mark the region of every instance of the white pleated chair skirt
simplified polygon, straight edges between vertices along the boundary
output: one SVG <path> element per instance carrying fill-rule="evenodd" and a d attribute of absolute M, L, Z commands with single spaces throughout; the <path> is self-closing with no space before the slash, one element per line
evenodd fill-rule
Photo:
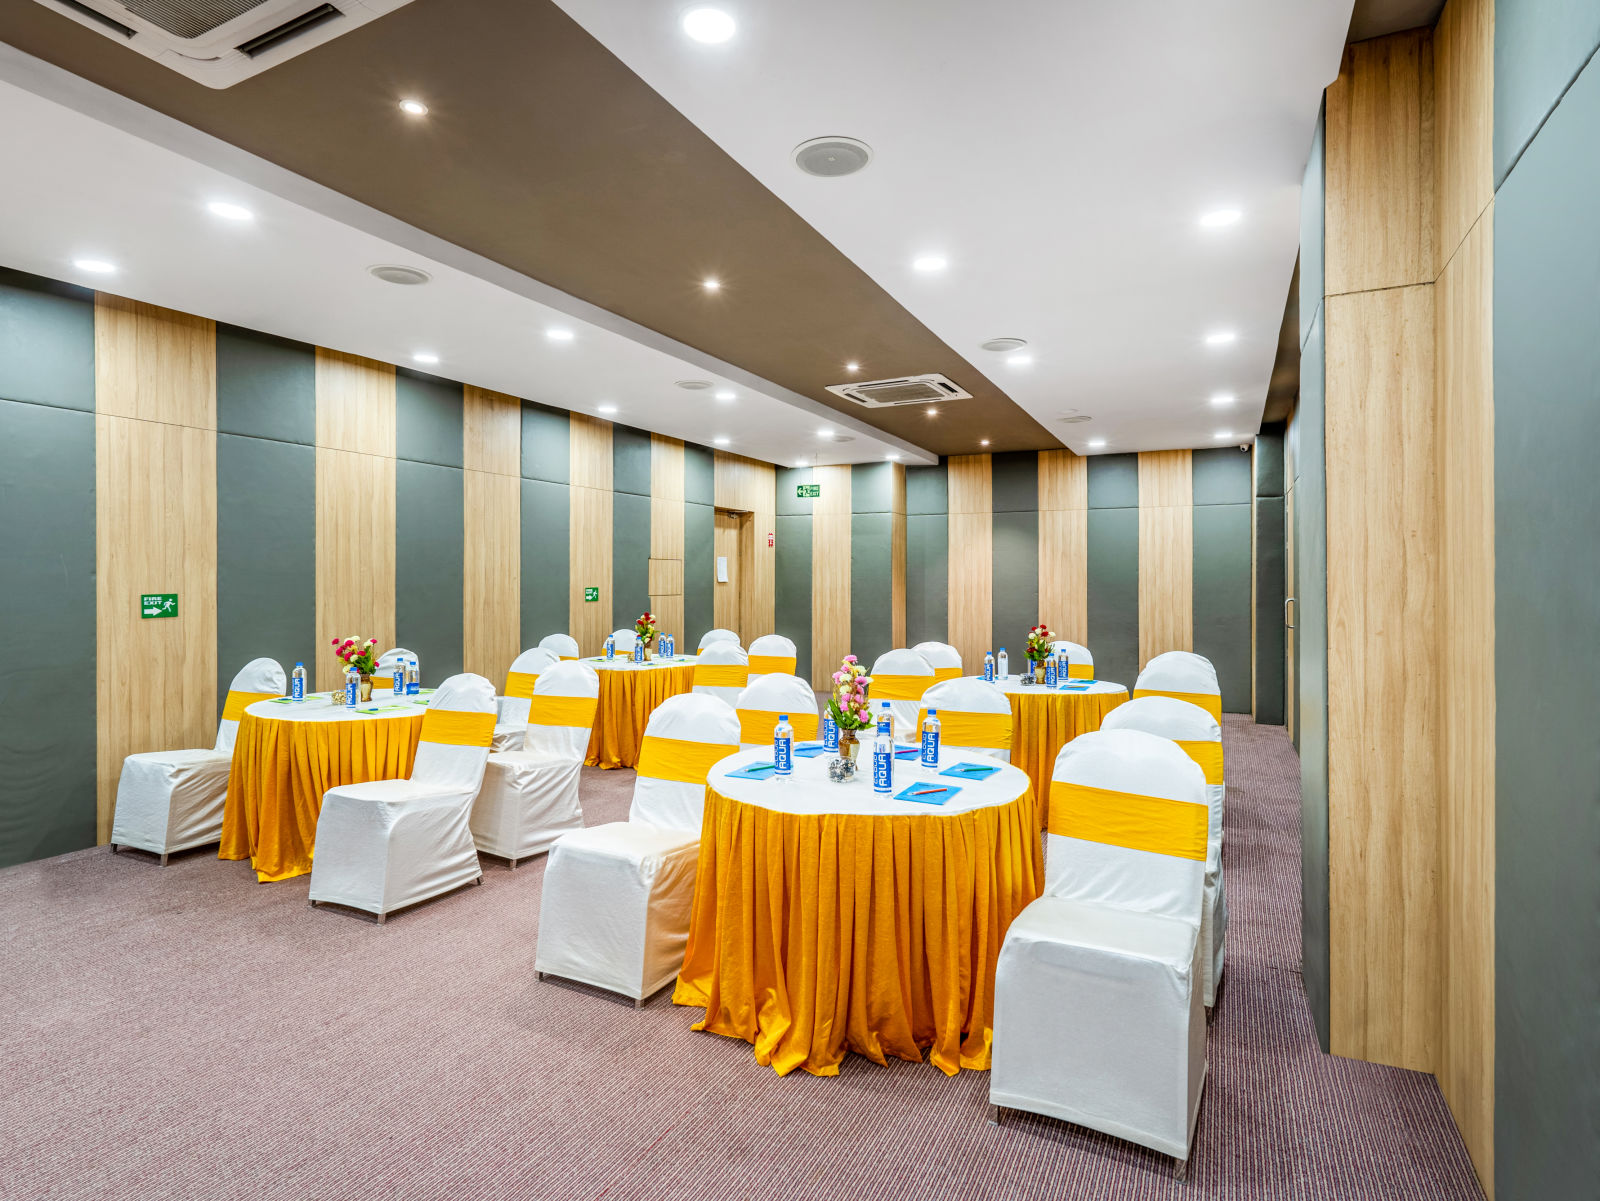
<path fill-rule="evenodd" d="M 181 749 L 128 755 L 124 761 L 117 791 L 111 844 L 161 854 L 168 854 L 220 841 L 231 760 L 229 750 Z"/>
<path fill-rule="evenodd" d="M 564 834 L 584 828 L 578 788 L 582 769 L 582 759 L 557 758 L 526 751 L 490 754 L 481 789 L 471 811 L 470 828 L 478 850 L 513 862 L 545 852 Z"/>
<path fill-rule="evenodd" d="M 403 780 L 382 780 L 340 786 L 326 792 L 318 823 L 309 894 L 312 901 L 334 903 L 381 915 L 432 898 L 474 881 L 482 874 L 469 822 L 473 793 L 443 793 L 437 783 Z"/>

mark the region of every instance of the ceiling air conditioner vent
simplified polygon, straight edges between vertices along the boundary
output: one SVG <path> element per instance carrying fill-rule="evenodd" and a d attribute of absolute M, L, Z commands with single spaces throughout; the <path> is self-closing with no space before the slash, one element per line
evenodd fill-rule
<path fill-rule="evenodd" d="M 224 89 L 408 4 L 411 0 L 338 0 L 334 3 L 319 3 L 315 0 L 35 0 L 39 4 L 114 39 L 208 87 Z"/>
<path fill-rule="evenodd" d="M 943 374 L 926 374 L 898 378 L 828 386 L 827 391 L 868 408 L 891 407 L 971 398 L 971 394 L 962 389 Z"/>

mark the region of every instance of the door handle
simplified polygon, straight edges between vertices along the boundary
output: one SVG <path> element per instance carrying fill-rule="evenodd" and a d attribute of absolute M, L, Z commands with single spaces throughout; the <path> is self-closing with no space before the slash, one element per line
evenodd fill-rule
<path fill-rule="evenodd" d="M 1297 604 L 1297 598 L 1291 596 L 1285 598 L 1284 605 L 1284 623 L 1287 629 L 1296 629 L 1295 623 L 1291 618 L 1291 611 L 1290 606 Z"/>

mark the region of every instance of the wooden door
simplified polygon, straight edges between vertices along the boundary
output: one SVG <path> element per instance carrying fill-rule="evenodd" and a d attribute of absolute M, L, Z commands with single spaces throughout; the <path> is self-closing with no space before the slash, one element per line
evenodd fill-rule
<path fill-rule="evenodd" d="M 718 509 L 715 514 L 714 549 L 714 623 L 716 627 L 732 630 L 739 634 L 742 646 L 747 644 L 741 621 L 742 605 L 741 585 L 742 575 L 741 514 L 733 511 Z"/>

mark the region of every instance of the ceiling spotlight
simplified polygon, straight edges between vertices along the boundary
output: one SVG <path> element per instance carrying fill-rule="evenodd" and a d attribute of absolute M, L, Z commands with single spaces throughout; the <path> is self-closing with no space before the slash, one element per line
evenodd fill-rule
<path fill-rule="evenodd" d="M 1033 355 L 1024 353 L 1011 354 L 1005 361 L 1008 366 L 1015 368 L 1031 366 L 1033 362 Z"/>
<path fill-rule="evenodd" d="M 714 444 L 718 446 L 725 446 L 729 444 L 729 440 L 726 436 L 713 438 Z"/>
<path fill-rule="evenodd" d="M 683 380 L 675 381 L 676 386 L 686 390 L 697 391 L 707 390 L 713 387 L 712 382 L 708 380 L 696 379 L 687 379 Z"/>
<path fill-rule="evenodd" d="M 894 462 L 898 461 L 900 457 L 898 453 L 890 453 L 885 456 L 887 461 Z"/>
<path fill-rule="evenodd" d="M 855 361 L 850 361 L 845 364 L 845 370 L 851 373 L 855 373 L 859 371 L 860 367 L 859 363 Z"/>
<path fill-rule="evenodd" d="M 720 288 L 720 280 L 714 277 L 708 277 L 702 281 L 702 285 L 703 289 L 709 292 L 717 292 Z"/>
<path fill-rule="evenodd" d="M 413 353 L 412 357 L 414 361 L 420 364 L 430 365 L 439 363 L 439 358 L 437 354 L 430 352 L 420 351 Z"/>
<path fill-rule="evenodd" d="M 730 402 L 736 399 L 736 393 L 729 389 L 721 389 L 714 393 L 715 399 L 721 402 Z"/>
<path fill-rule="evenodd" d="M 990 440 L 986 438 L 980 440 L 980 446 L 986 447 L 990 445 Z"/>
<path fill-rule="evenodd" d="M 831 439 L 834 435 L 834 430 L 828 427 L 823 427 L 817 430 L 817 437 L 824 439 Z"/>
<path fill-rule="evenodd" d="M 113 274 L 117 269 L 113 263 L 104 260 L 92 259 L 76 259 L 73 264 L 76 269 L 93 274 Z"/>
<path fill-rule="evenodd" d="M 1086 443 L 1089 449 L 1103 449 L 1106 445 L 1106 440 L 1103 438 L 1095 438 L 1090 440 Z"/>
<path fill-rule="evenodd" d="M 615 414 L 618 410 L 616 404 L 597 404 L 597 412 L 608 415 Z"/>
<path fill-rule="evenodd" d="M 804 468 L 808 466 L 807 462 L 803 459 L 797 459 L 794 463 L 795 468 Z"/>
<path fill-rule="evenodd" d="M 1235 403 L 1236 397 L 1230 393 L 1216 393 L 1210 398 L 1210 402 L 1213 407 L 1228 407 Z"/>
<path fill-rule="evenodd" d="M 927 274 L 937 273 L 945 270 L 949 263 L 944 256 L 936 254 L 925 254 L 914 259 L 912 263 L 913 270 Z"/>
<path fill-rule="evenodd" d="M 736 24 L 729 14 L 719 9 L 708 7 L 699 7 L 690 10 L 684 14 L 681 20 L 681 28 L 691 39 L 704 44 L 721 44 L 732 38 L 736 30 Z"/>
<path fill-rule="evenodd" d="M 1241 218 L 1241 212 L 1236 209 L 1220 209 L 1203 214 L 1199 219 L 1199 224 L 1204 228 L 1220 228 L 1236 224 Z"/>
<path fill-rule="evenodd" d="M 1208 346 L 1219 346 L 1233 343 L 1237 337 L 1236 333 L 1232 331 L 1217 331 L 1206 335 L 1205 341 Z"/>
<path fill-rule="evenodd" d="M 1218 441 L 1226 441 L 1231 440 L 1234 436 L 1231 431 L 1223 430 L 1215 433 L 1214 438 Z"/>
<path fill-rule="evenodd" d="M 931 417 L 937 416 L 938 412 L 937 407 L 930 405 L 927 409 L 927 415 Z"/>
<path fill-rule="evenodd" d="M 573 340 L 574 336 L 573 332 L 569 329 L 558 327 L 552 327 L 545 331 L 547 338 L 552 341 L 561 342 L 569 342 Z"/>
<path fill-rule="evenodd" d="M 222 201 L 211 201 L 207 206 L 209 212 L 216 216 L 233 221 L 246 221 L 252 219 L 253 213 L 248 209 L 239 205 Z"/>
<path fill-rule="evenodd" d="M 416 117 L 426 116 L 429 111 L 428 106 L 419 100 L 407 97 L 399 102 L 400 109 L 408 115 Z"/>

